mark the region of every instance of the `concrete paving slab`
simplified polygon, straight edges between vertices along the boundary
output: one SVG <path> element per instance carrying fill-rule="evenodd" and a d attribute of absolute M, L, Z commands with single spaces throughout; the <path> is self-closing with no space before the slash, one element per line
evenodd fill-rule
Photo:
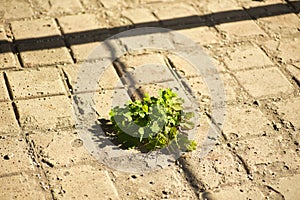
<path fill-rule="evenodd" d="M 23 129 L 30 131 L 31 130 L 41 130 L 56 129 L 70 127 L 73 125 L 73 113 L 71 100 L 66 96 L 56 96 L 52 97 L 47 97 L 25 100 L 21 100 L 15 101 L 19 112 L 19 117 L 20 123 Z"/>
<path fill-rule="evenodd" d="M 39 180 L 32 174 L 22 173 L 17 175 L 11 176 L 1 177 L 0 180 L 0 190 L 2 191 L 0 194 L 0 198 L 3 199 L 38 199 L 42 200 L 51 199 L 52 197 L 50 193 L 43 190 L 41 186 L 40 185 Z"/>
<path fill-rule="evenodd" d="M 23 40 L 37 38 L 39 41 L 39 38 L 46 38 L 43 40 L 47 40 L 46 36 L 47 37 L 54 37 L 57 39 L 61 36 L 60 32 L 58 28 L 54 19 L 35 19 L 37 20 L 23 21 L 15 21 L 11 23 L 12 31 L 14 36 L 16 40 Z"/>
<path fill-rule="evenodd" d="M 237 79 L 250 95 L 256 98 L 270 96 L 278 96 L 281 94 L 290 94 L 292 93 L 294 89 L 290 82 L 287 79 L 278 68 L 274 67 L 270 67 L 272 68 L 258 69 L 257 69 L 246 71 L 237 72 L 236 75 Z"/>
<path fill-rule="evenodd" d="M 300 59 L 299 54 L 300 56 L 300 36 L 298 35 L 294 36 L 296 37 L 288 38 L 283 38 L 277 41 L 275 40 L 270 40 L 263 43 L 263 45 L 266 51 L 269 52 L 275 56 L 279 61 L 284 63 L 289 62 L 298 62 Z"/>
<path fill-rule="evenodd" d="M 66 94 L 66 90 L 62 80 L 62 78 L 57 68 L 43 68 L 39 69 L 35 69 L 20 71 L 12 71 L 7 73 L 8 79 L 13 95 L 13 99 L 20 99 L 45 96 L 56 95 Z"/>
<path fill-rule="evenodd" d="M 18 126 L 17 118 L 15 115 L 12 103 L 8 102 L 0 102 L 0 134 L 18 134 L 20 131 L 19 124 Z"/>
<path fill-rule="evenodd" d="M 275 131 L 272 124 L 264 114 L 258 109 L 250 106 L 243 105 L 241 106 L 227 106 L 225 120 L 223 126 L 223 132 L 229 141 L 232 140 L 238 140 L 247 138 L 255 136 L 270 135 L 274 135 Z"/>
<path fill-rule="evenodd" d="M 29 2 L 25 1 L 13 0 L 8 2 L 6 1 L 1 2 L 3 3 L 0 9 L 1 17 L 2 18 L 3 16 L 3 19 L 15 19 L 28 18 L 33 16 L 34 14 L 33 10 Z M 26 8 L 28 9 L 23 9 Z"/>
<path fill-rule="evenodd" d="M 252 44 L 247 43 L 243 43 L 245 44 L 237 45 L 233 48 L 231 48 L 225 53 L 229 54 L 224 58 L 224 61 L 228 68 L 232 70 L 238 70 L 247 69 L 255 67 L 259 67 L 273 65 L 273 64 L 266 54 L 257 46 Z"/>
<path fill-rule="evenodd" d="M 49 177 L 50 185 L 51 190 L 55 198 L 62 199 L 78 198 L 83 199 L 110 199 L 114 200 L 116 199 L 120 199 L 116 189 L 109 176 L 108 171 L 99 169 L 95 167 L 88 165 L 80 165 L 69 168 L 61 168 L 49 169 L 47 172 L 47 176 Z"/>
<path fill-rule="evenodd" d="M 36 132 L 31 132 L 27 138 L 34 144 L 35 151 L 39 152 L 39 158 L 44 168 L 47 169 L 55 167 L 72 166 L 80 163 L 84 163 L 94 161 L 92 157 L 88 152 L 83 145 L 83 142 L 77 134 L 75 130 L 67 130 L 63 131 L 58 131 Z"/>
<path fill-rule="evenodd" d="M 1 44 L 0 47 L 0 70 L 3 69 L 16 68 L 18 66 L 17 63 L 17 59 L 15 55 L 13 54 L 11 46 L 8 44 Z"/>
<path fill-rule="evenodd" d="M 154 172 L 150 173 L 136 174 L 127 174 L 119 172 L 114 172 L 114 182 L 117 188 L 122 199 L 152 199 L 150 198 L 159 199 L 181 199 L 179 200 L 188 199 L 196 199 L 194 192 L 189 186 L 187 181 L 183 177 L 183 171 L 174 167 L 167 167 L 166 169 L 158 170 Z"/>
<path fill-rule="evenodd" d="M 26 67 L 32 67 L 47 66 L 51 65 L 64 64 L 73 63 L 72 59 L 67 48 L 66 49 L 65 44 L 63 40 L 57 40 L 49 42 L 44 42 L 38 43 L 40 42 L 32 43 L 22 43 L 18 45 L 19 50 L 22 52 L 21 55 L 22 62 L 25 68 Z M 51 48 L 53 45 L 56 48 Z"/>
<path fill-rule="evenodd" d="M 7 87 L 5 81 L 4 76 L 1 72 L 0 77 L 0 101 L 7 101 L 11 98 L 9 96 Z"/>
<path fill-rule="evenodd" d="M 4 136 L 0 136 L 0 157 L 1 161 L 0 166 L 0 175 L 1 177 L 7 175 L 19 173 L 23 171 L 29 171 L 34 170 L 34 164 L 31 158 L 32 155 L 31 155 L 29 147 L 27 144 L 25 139 L 21 137 Z"/>
<path fill-rule="evenodd" d="M 295 98 L 287 101 L 281 102 L 276 103 L 276 106 L 278 106 L 278 113 L 283 119 L 287 120 L 292 123 L 296 130 L 299 130 L 300 128 L 300 121 L 299 117 L 300 109 L 299 104 L 300 106 L 300 98 Z"/>

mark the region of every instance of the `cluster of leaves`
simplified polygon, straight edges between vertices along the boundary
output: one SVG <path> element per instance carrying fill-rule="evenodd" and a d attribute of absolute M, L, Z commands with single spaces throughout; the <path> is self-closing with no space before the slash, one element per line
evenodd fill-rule
<path fill-rule="evenodd" d="M 160 89 L 158 97 L 150 97 L 147 93 L 142 101 L 138 100 L 129 102 L 123 107 L 114 107 L 110 112 L 110 119 L 114 128 L 114 133 L 113 135 L 124 148 L 138 148 L 141 150 L 147 151 L 164 148 L 169 145 L 173 145 L 175 144 L 181 149 L 189 151 L 196 149 L 196 144 L 194 140 L 189 140 L 187 134 L 182 134 L 180 130 L 191 130 L 195 125 L 190 121 L 194 116 L 192 112 L 184 113 L 182 105 L 185 101 L 180 98 L 170 89 Z"/>

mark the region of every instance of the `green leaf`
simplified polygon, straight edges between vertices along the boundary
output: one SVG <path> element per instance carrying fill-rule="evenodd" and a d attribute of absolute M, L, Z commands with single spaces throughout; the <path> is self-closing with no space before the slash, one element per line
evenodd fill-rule
<path fill-rule="evenodd" d="M 140 134 L 140 143 L 143 139 L 144 133 L 144 129 L 145 128 L 141 127 L 138 129 L 138 133 Z"/>
<path fill-rule="evenodd" d="M 189 120 L 194 117 L 194 113 L 192 112 L 186 112 L 188 113 L 184 113 L 184 119 Z"/>
<path fill-rule="evenodd" d="M 154 122 L 153 122 L 152 126 L 150 128 L 152 132 L 157 133 L 161 130 L 161 129 L 156 121 Z"/>
<path fill-rule="evenodd" d="M 142 108 L 142 110 L 146 113 L 148 113 L 148 106 L 147 105 L 143 105 Z"/>
<path fill-rule="evenodd" d="M 193 122 L 185 121 L 187 122 L 184 122 L 180 124 L 182 128 L 182 129 L 189 130 L 193 129 L 195 126 Z"/>

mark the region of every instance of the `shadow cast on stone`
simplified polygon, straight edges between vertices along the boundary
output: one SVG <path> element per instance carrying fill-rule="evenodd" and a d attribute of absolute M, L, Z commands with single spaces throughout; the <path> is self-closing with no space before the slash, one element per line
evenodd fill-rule
<path fill-rule="evenodd" d="M 59 48 L 65 46 L 65 42 L 68 46 L 72 45 L 85 44 L 99 41 L 103 41 L 107 38 L 123 31 L 129 30 L 133 28 L 148 27 L 161 27 L 176 30 L 186 29 L 204 26 L 210 26 L 210 27 L 221 24 L 226 23 L 248 20 L 274 16 L 282 15 L 292 13 L 299 14 L 300 6 L 300 2 L 296 1 L 297 2 L 288 2 L 288 4 L 280 3 L 235 10 L 223 11 L 209 14 L 190 16 L 165 20 L 142 23 L 131 25 L 121 26 L 110 28 L 95 29 L 91 30 L 71 33 L 66 34 L 62 37 L 57 35 L 53 36 L 48 36 L 35 38 L 17 39 L 13 41 L 0 40 L 0 45 L 10 45 L 15 53 L 19 51 L 29 51 L 46 49 Z M 0 53 L 6 53 L 11 51 L 10 48 L 0 48 Z"/>
<path fill-rule="evenodd" d="M 93 138 L 93 142 L 97 144 L 100 149 L 104 148 L 110 145 L 113 149 L 118 150 L 127 150 L 133 148 L 133 147 L 132 143 L 122 140 L 122 138 L 118 139 L 115 132 L 114 128 L 112 124 L 109 120 L 102 118 L 98 120 L 98 124 L 96 123 L 89 129 L 87 130 L 94 136 Z M 166 147 L 162 149 L 148 150 L 144 148 L 142 147 L 144 146 L 138 146 L 134 148 L 136 152 L 139 152 L 143 154 L 150 154 L 154 152 L 155 151 L 161 154 L 167 155 L 171 155 L 176 157 L 180 157 L 180 156 L 184 150 L 184 149 L 177 148 L 179 147 L 174 143 L 176 142 L 173 142 Z M 135 139 L 139 142 L 139 138 L 134 138 L 128 135 L 131 139 Z"/>

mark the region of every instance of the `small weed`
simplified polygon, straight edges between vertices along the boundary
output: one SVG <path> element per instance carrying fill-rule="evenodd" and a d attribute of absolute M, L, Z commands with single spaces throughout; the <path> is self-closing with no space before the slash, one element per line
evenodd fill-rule
<path fill-rule="evenodd" d="M 122 107 L 117 106 L 111 109 L 110 114 L 110 119 L 113 125 L 114 132 L 111 136 L 119 142 L 123 148 L 131 149 L 132 148 L 138 149 L 142 151 L 148 151 L 165 148 L 166 147 L 175 145 L 182 150 L 187 151 L 191 151 L 196 149 L 196 142 L 188 139 L 188 135 L 182 133 L 180 130 L 188 130 L 193 129 L 194 125 L 191 121 L 195 114 L 191 112 L 183 112 L 183 106 L 184 100 L 178 97 L 179 96 L 170 89 L 160 89 L 158 97 L 150 97 L 147 93 L 142 100 L 130 101 Z"/>

